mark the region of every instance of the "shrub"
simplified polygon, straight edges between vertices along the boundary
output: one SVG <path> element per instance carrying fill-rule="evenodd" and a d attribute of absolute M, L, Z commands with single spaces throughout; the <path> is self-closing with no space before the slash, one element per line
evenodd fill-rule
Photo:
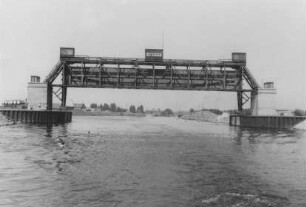
<path fill-rule="evenodd" d="M 304 111 L 300 109 L 295 109 L 297 110 L 293 110 L 295 111 L 293 112 L 295 116 L 306 116 L 306 115 L 305 111 Z"/>
<path fill-rule="evenodd" d="M 173 111 L 169 108 L 164 109 L 166 110 L 161 111 L 160 116 L 167 116 L 165 117 L 173 116 L 174 115 Z"/>

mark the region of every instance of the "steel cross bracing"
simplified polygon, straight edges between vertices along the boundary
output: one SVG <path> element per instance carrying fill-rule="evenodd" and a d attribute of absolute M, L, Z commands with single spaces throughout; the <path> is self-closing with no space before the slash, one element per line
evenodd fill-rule
<path fill-rule="evenodd" d="M 48 94 L 47 101 L 48 109 L 52 110 L 52 97 L 54 92 L 61 101 L 63 107 L 66 105 L 67 87 L 92 88 L 114 88 L 137 89 L 177 90 L 192 90 L 215 91 L 224 91 L 237 92 L 238 104 L 238 109 L 242 110 L 243 105 L 254 96 L 256 95 L 259 87 L 255 79 L 251 74 L 244 63 L 239 63 L 228 60 L 219 60 L 215 61 L 203 60 L 187 60 L 165 59 L 161 62 L 148 62 L 143 59 L 121 58 L 102 58 L 80 57 L 74 57 L 70 58 L 61 58 L 44 81 L 48 84 Z M 62 74 L 62 78 L 61 83 L 57 84 L 53 82 L 60 74 Z M 59 87 L 56 92 L 52 90 Z"/>

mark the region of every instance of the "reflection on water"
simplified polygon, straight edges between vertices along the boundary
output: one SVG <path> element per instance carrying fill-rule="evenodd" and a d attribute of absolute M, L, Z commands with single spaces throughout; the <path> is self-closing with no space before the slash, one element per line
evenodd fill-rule
<path fill-rule="evenodd" d="M 205 123 L 168 118 L 102 117 L 74 117 L 73 123 L 55 126 L 43 126 L 18 124 L 10 126 L 0 127 L 0 205 L 9 206 L 305 206 L 306 182 L 305 167 L 306 155 L 305 150 L 306 144 L 305 131 L 296 130 L 276 131 L 234 128 L 224 124 Z"/>
<path fill-rule="evenodd" d="M 274 184 L 277 188 L 282 190 L 285 195 L 290 198 L 295 205 L 305 206 L 306 202 L 304 198 L 306 190 L 306 146 L 305 131 L 298 130 L 268 131 L 260 131 L 253 129 L 244 130 L 238 129 L 236 141 L 237 145 L 239 145 L 246 159 L 253 163 L 247 166 L 248 171 L 257 173 L 262 179 Z"/>

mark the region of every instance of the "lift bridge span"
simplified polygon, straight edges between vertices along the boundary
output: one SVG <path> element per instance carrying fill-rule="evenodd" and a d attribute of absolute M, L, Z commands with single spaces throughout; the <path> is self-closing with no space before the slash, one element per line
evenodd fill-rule
<path fill-rule="evenodd" d="M 254 78 L 246 66 L 246 53 L 232 53 L 232 59 L 224 60 L 196 60 L 174 59 L 165 59 L 139 58 L 123 58 L 101 57 L 74 56 L 74 48 L 61 48 L 61 55 L 60 59 L 49 74 L 44 81 L 47 85 L 47 109 L 52 111 L 52 103 L 53 93 L 61 102 L 62 107 L 66 107 L 67 88 L 108 88 L 131 89 L 181 90 L 216 91 L 237 92 L 237 98 L 238 110 L 242 110 L 245 104 L 256 96 L 259 86 Z M 60 81 L 54 81 L 61 76 Z"/>

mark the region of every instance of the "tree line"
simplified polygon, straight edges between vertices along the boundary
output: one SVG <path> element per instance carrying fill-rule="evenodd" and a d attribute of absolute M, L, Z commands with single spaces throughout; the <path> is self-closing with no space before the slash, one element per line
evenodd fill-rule
<path fill-rule="evenodd" d="M 306 116 L 306 111 L 299 109 L 295 109 L 293 112 L 294 116 Z"/>
<path fill-rule="evenodd" d="M 116 105 L 116 103 L 112 103 L 108 104 L 108 103 L 101 104 L 91 103 L 90 106 L 90 108 L 96 109 L 100 109 L 102 111 L 122 112 L 124 112 L 128 111 L 132 113 L 144 113 L 144 109 L 143 105 L 137 106 L 137 107 L 134 105 L 130 105 L 129 109 L 122 108 Z"/>

